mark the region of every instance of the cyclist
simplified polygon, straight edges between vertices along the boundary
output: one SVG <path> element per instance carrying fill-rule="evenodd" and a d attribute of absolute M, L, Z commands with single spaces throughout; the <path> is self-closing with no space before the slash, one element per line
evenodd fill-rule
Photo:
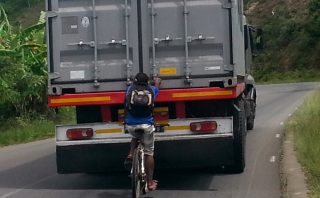
<path fill-rule="evenodd" d="M 147 178 L 147 186 L 149 191 L 154 191 L 157 187 L 157 181 L 153 180 L 154 166 L 154 131 L 155 129 L 154 124 L 153 111 L 154 101 L 158 94 L 159 90 L 158 88 L 162 80 L 159 78 L 154 79 L 154 86 L 149 85 L 149 77 L 144 73 L 138 73 L 135 77 L 132 85 L 128 86 L 126 93 L 125 104 L 125 128 L 132 136 L 131 144 L 129 153 L 125 161 L 125 166 L 127 169 L 131 169 L 133 152 L 138 145 L 138 140 L 140 140 L 144 146 L 145 159 L 145 163 Z M 141 130 L 145 131 L 141 134 L 137 133 L 137 130 Z"/>

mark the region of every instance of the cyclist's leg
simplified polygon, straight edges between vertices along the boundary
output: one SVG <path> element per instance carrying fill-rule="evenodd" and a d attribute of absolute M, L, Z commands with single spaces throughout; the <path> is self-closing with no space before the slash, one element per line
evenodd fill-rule
<path fill-rule="evenodd" d="M 142 134 L 137 134 L 136 131 L 141 126 L 137 125 L 127 125 L 126 128 L 126 130 L 130 133 L 132 137 L 131 142 L 129 154 L 128 157 L 129 155 L 132 159 L 133 152 L 136 147 L 137 149 L 138 144 L 138 140 L 142 138 L 141 135 Z"/>
<path fill-rule="evenodd" d="M 125 130 L 127 130 L 132 136 L 131 142 L 130 144 L 130 148 L 127 158 L 126 158 L 124 163 L 125 169 L 130 170 L 132 165 L 132 159 L 134 150 L 137 148 L 138 144 L 138 139 L 142 138 L 137 134 L 135 133 L 136 127 L 136 126 L 132 125 L 134 126 L 129 126 L 127 125 Z"/>
<path fill-rule="evenodd" d="M 145 128 L 145 132 L 142 139 L 144 146 L 145 160 L 145 164 L 147 177 L 147 181 L 148 189 L 151 190 L 155 190 L 157 186 L 157 184 L 155 180 L 153 180 L 154 168 L 154 156 L 153 158 L 154 152 L 154 126 L 150 125 L 149 126 Z"/>
<path fill-rule="evenodd" d="M 154 157 L 150 155 L 145 155 L 145 162 L 147 178 L 147 183 L 148 189 L 152 191 L 152 190 L 156 190 L 157 186 L 157 183 L 154 179 L 153 181 L 154 167 Z"/>

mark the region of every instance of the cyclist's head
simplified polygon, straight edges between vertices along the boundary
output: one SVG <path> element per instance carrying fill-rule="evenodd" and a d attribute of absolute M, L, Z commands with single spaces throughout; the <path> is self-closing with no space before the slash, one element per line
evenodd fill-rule
<path fill-rule="evenodd" d="M 135 76 L 134 81 L 135 82 L 139 84 L 147 84 L 149 80 L 149 78 L 147 74 L 143 73 L 139 73 Z"/>

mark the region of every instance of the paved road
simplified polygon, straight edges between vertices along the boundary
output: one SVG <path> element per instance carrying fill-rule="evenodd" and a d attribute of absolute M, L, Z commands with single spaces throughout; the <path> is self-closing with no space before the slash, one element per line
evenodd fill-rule
<path fill-rule="evenodd" d="M 146 197 L 162 198 L 176 197 L 179 198 L 207 197 L 224 198 L 275 198 L 280 197 L 279 160 L 281 131 L 284 123 L 288 118 L 302 102 L 304 97 L 313 90 L 320 87 L 319 83 L 306 83 L 302 84 L 270 85 L 262 86 L 258 86 L 258 104 L 255 130 L 248 132 L 247 143 L 247 166 L 244 174 L 229 174 L 222 171 L 211 172 L 207 170 L 196 170 L 174 172 L 157 172 L 157 178 L 160 182 L 160 189 L 155 192 L 151 193 Z M 56 175 L 55 162 L 54 140 L 45 140 L 40 142 L 4 148 L 0 149 L 0 198 L 90 198 L 121 198 L 130 197 L 130 182 L 126 174 L 122 173 L 107 175 L 88 175 L 84 174 L 64 175 Z"/>

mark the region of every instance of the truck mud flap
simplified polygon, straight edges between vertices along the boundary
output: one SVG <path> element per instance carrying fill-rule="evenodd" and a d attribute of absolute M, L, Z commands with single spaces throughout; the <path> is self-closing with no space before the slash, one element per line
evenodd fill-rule
<path fill-rule="evenodd" d="M 156 169 L 173 168 L 185 168 L 206 167 L 210 167 L 224 165 L 228 165 L 233 163 L 233 136 L 227 137 L 204 138 L 200 139 L 192 139 L 157 141 L 155 143 L 155 155 Z M 57 169 L 59 174 L 72 173 L 90 173 L 101 172 L 124 171 L 123 162 L 129 150 L 130 145 L 129 140 L 126 142 L 111 144 L 93 144 L 81 145 L 57 146 L 56 150 L 57 162 Z"/>

